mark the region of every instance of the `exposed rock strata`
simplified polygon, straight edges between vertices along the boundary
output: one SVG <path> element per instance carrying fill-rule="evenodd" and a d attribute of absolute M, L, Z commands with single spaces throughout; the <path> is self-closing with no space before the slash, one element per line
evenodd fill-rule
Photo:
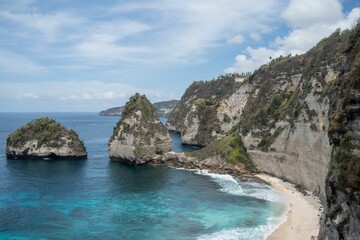
<path fill-rule="evenodd" d="M 112 136 L 109 142 L 109 155 L 112 160 L 126 162 L 132 164 L 143 164 L 149 162 L 158 155 L 171 151 L 172 145 L 171 139 L 165 126 L 161 123 L 154 107 L 145 96 L 137 93 L 133 96 L 132 96 L 125 106 L 120 120 L 115 128 Z"/>
<path fill-rule="evenodd" d="M 220 77 L 216 80 L 195 82 L 187 89 L 174 111 L 170 114 L 167 125 L 168 129 L 181 132 L 182 136 L 182 143 L 189 145 L 201 146 L 202 147 L 207 145 L 213 141 L 226 136 L 226 133 L 239 123 L 241 114 L 251 87 L 249 84 L 239 81 L 237 76 L 229 75 Z"/>
<path fill-rule="evenodd" d="M 326 213 L 322 223 L 319 239 L 337 240 L 342 239 L 348 240 L 353 239 L 359 239 L 360 233 L 360 25 L 359 23 L 352 33 L 343 52 L 343 62 L 341 72 L 329 88 L 331 93 L 330 100 L 330 116 L 329 137 L 333 147 L 331 158 L 331 163 L 328 176 L 326 183 L 326 202 L 325 200 Z"/>
<path fill-rule="evenodd" d="M 79 138 L 76 132 L 72 130 L 68 130 L 54 120 L 44 117 L 32 121 L 18 129 L 7 138 L 6 154 L 8 158 L 51 158 L 55 159 L 78 158 L 87 158 L 87 153 L 84 144 Z"/>

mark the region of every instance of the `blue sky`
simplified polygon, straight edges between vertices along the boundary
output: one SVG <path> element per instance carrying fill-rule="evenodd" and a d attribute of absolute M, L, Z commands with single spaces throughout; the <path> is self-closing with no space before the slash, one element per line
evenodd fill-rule
<path fill-rule="evenodd" d="M 100 1 L 90 0 L 46 0 L 0 0 L 0 112 L 97 111 L 124 104 L 133 93 L 139 92 L 147 95 L 152 102 L 180 98 L 189 85 L 195 80 L 210 80 L 224 73 L 252 71 L 273 57 L 283 55 L 304 53 L 321 39 L 330 34 L 337 28 L 351 28 L 360 16 L 360 0 L 259 0 L 255 1 L 241 0 L 163 0 L 123 1 L 107 0 Z"/>

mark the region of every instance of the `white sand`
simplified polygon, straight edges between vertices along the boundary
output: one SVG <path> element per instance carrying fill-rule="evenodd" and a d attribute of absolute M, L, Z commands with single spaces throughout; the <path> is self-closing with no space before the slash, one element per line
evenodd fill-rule
<path fill-rule="evenodd" d="M 320 225 L 319 225 L 321 213 L 320 208 L 323 209 L 318 198 L 312 195 L 308 196 L 304 196 L 303 194 L 296 190 L 292 184 L 285 182 L 280 179 L 264 174 L 258 174 L 257 177 L 269 183 L 274 189 L 287 197 L 289 201 L 289 211 L 287 215 L 287 220 L 274 231 L 266 240 L 287 240 L 285 239 L 294 240 L 311 240 L 312 236 L 317 236 L 319 232 Z"/>

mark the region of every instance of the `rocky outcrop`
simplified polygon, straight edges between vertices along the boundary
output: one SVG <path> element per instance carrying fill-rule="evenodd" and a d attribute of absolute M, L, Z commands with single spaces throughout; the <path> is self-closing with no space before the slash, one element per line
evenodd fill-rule
<path fill-rule="evenodd" d="M 181 132 L 183 144 L 199 146 L 203 147 L 215 140 L 223 138 L 229 130 L 239 122 L 239 117 L 246 102 L 247 97 L 250 90 L 251 86 L 243 82 L 245 80 L 238 75 L 221 76 L 216 80 L 195 82 L 188 88 L 175 109 L 170 115 L 167 124 L 168 129 Z"/>
<path fill-rule="evenodd" d="M 50 158 L 54 159 L 83 158 L 87 158 L 87 153 L 83 143 L 79 138 L 76 132 L 72 130 L 68 130 L 63 126 L 54 120 L 47 117 L 43 117 L 30 122 L 18 129 L 7 138 L 6 154 L 8 158 L 22 159 L 27 158 Z"/>
<path fill-rule="evenodd" d="M 167 101 L 157 102 L 153 104 L 159 117 L 167 117 L 176 106 L 178 104 L 179 100 L 171 100 Z M 102 116 L 121 116 L 122 111 L 124 110 L 124 106 L 120 106 L 122 107 L 116 107 L 101 111 L 99 115 Z"/>
<path fill-rule="evenodd" d="M 132 164 L 143 164 L 149 162 L 158 155 L 171 151 L 172 145 L 172 141 L 165 126 L 161 123 L 154 107 L 145 96 L 137 93 L 133 96 L 132 96 L 125 106 L 120 120 L 115 128 L 112 136 L 109 141 L 109 155 L 112 160 L 126 162 Z"/>

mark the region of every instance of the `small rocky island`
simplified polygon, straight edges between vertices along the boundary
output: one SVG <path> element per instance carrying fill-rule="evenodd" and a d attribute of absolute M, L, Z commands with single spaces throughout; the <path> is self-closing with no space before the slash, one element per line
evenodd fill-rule
<path fill-rule="evenodd" d="M 7 138 L 6 154 L 8 159 L 16 158 L 38 158 L 45 159 L 43 158 L 60 159 L 82 159 L 87 158 L 87 153 L 83 141 L 80 140 L 78 134 L 73 130 L 69 130 L 54 120 L 47 117 L 43 117 L 31 121 L 14 132 Z"/>
<path fill-rule="evenodd" d="M 121 118 L 114 130 L 113 134 L 109 141 L 109 155 L 111 160 L 124 162 L 137 165 L 146 163 L 160 155 L 170 151 L 172 147 L 172 141 L 165 126 L 161 123 L 154 107 L 145 96 L 138 93 L 132 96 L 126 104 L 122 113 Z"/>

